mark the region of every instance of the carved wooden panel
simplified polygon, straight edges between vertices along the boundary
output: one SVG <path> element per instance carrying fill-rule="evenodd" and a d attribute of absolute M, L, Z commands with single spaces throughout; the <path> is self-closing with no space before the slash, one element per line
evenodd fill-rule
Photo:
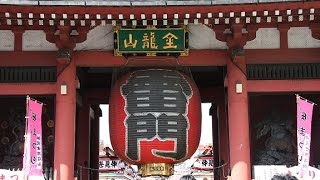
<path fill-rule="evenodd" d="M 24 138 L 26 119 L 25 121 L 26 111 L 26 96 L 13 96 L 11 97 L 0 97 L 0 169 L 5 168 L 22 168 L 24 145 Z M 42 120 L 43 138 L 43 147 L 44 167 L 53 167 L 53 157 L 54 125 L 54 116 L 53 118 L 54 110 L 54 101 L 53 97 L 32 97 L 44 103 L 43 110 Z"/>

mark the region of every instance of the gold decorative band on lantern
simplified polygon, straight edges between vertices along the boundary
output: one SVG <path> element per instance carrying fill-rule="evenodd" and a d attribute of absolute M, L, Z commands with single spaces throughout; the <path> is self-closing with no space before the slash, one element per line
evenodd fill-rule
<path fill-rule="evenodd" d="M 149 176 L 171 176 L 173 171 L 173 164 L 159 163 L 151 163 L 147 164 L 144 164 L 140 166 L 140 170 L 142 177 Z"/>

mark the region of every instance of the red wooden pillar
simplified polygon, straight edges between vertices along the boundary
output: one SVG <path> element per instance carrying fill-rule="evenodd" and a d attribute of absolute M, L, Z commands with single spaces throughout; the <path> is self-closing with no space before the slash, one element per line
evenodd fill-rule
<path fill-rule="evenodd" d="M 74 179 L 74 158 L 75 136 L 75 123 L 76 101 L 76 67 L 73 59 L 69 64 L 58 64 L 57 67 L 58 70 L 56 99 L 56 121 L 55 132 L 54 155 L 54 180 L 69 180 Z M 66 93 L 64 92 L 62 86 L 66 87 Z"/>
<path fill-rule="evenodd" d="M 102 115 L 101 109 L 100 109 L 99 105 L 94 105 L 92 107 L 94 111 L 94 119 L 92 119 L 91 124 L 91 146 L 90 157 L 91 155 L 90 162 L 90 167 L 94 169 L 99 169 L 99 143 L 100 139 L 99 135 L 100 135 L 99 131 L 100 125 L 100 118 Z M 99 179 L 99 173 L 97 170 L 93 170 L 92 173 L 93 180 L 94 179 Z"/>
<path fill-rule="evenodd" d="M 250 152 L 249 131 L 248 108 L 247 80 L 246 75 L 246 67 L 245 56 L 241 55 L 240 56 L 236 56 L 231 60 L 227 62 L 228 90 L 228 105 L 229 123 L 230 155 L 231 177 L 232 180 L 251 180 L 251 171 Z M 242 92 L 236 92 L 236 84 L 242 84 Z"/>
<path fill-rule="evenodd" d="M 218 107 L 217 103 L 212 103 L 211 105 L 210 112 L 209 112 L 212 118 L 212 128 L 213 146 L 213 164 L 215 168 L 219 166 L 220 166 L 220 160 L 219 155 L 220 153 L 219 148 L 220 150 L 219 139 L 219 122 Z M 214 179 L 218 180 L 221 175 L 219 169 L 214 169 Z"/>
<path fill-rule="evenodd" d="M 89 140 L 90 134 L 90 107 L 88 104 L 84 104 L 80 107 L 78 115 L 77 132 L 78 135 L 77 140 L 77 163 L 79 164 L 78 171 L 81 180 L 88 180 L 89 175 L 88 177 L 89 171 L 85 167 L 89 167 L 90 157 L 90 138 Z"/>
<path fill-rule="evenodd" d="M 218 109 L 218 116 L 219 122 L 218 120 L 219 132 L 219 157 L 220 161 L 219 164 L 220 166 L 225 165 L 220 169 L 220 180 L 224 180 L 227 175 L 228 171 L 228 164 L 229 160 L 228 135 L 228 127 L 226 113 L 225 103 L 225 99 L 224 90 L 223 90 L 220 95 L 220 98 L 217 99 Z"/>

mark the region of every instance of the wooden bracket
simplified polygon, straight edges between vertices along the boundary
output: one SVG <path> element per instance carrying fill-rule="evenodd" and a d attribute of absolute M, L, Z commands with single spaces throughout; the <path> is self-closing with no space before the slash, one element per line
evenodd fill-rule
<path fill-rule="evenodd" d="M 318 23 L 310 23 L 309 29 L 310 28 L 312 33 L 312 37 L 318 40 L 320 40 L 320 24 Z"/>
<path fill-rule="evenodd" d="M 79 27 L 76 29 L 71 29 L 73 28 L 70 26 L 58 26 L 57 28 L 53 27 L 47 27 L 43 30 L 46 34 L 46 40 L 52 43 L 55 43 L 58 48 L 67 48 L 71 50 L 75 49 L 76 43 L 80 43 L 85 41 L 87 39 L 87 35 L 89 31 L 89 27 Z M 76 32 L 75 34 L 71 34 L 73 33 L 73 30 L 77 31 Z"/>
<path fill-rule="evenodd" d="M 288 30 L 290 29 L 290 25 L 288 24 L 278 24 L 278 29 L 280 33 L 280 48 L 283 49 L 288 49 Z"/>
<path fill-rule="evenodd" d="M 22 27 L 15 27 L 11 29 L 13 30 L 12 31 L 14 34 L 14 50 L 17 51 L 22 51 L 22 42 L 23 34 L 25 31 L 26 30 Z"/>
<path fill-rule="evenodd" d="M 216 34 L 216 38 L 221 41 L 226 42 L 229 49 L 242 48 L 247 42 L 252 40 L 256 38 L 256 31 L 259 29 L 255 26 L 253 26 L 247 25 L 245 28 L 244 24 L 233 24 L 229 27 L 224 25 L 225 26 L 218 26 L 213 28 Z"/>

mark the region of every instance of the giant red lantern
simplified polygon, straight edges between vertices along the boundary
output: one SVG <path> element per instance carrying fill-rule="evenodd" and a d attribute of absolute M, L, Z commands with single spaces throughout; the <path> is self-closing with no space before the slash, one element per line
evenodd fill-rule
<path fill-rule="evenodd" d="M 183 161 L 191 157 L 198 147 L 201 130 L 201 105 L 200 96 L 197 87 L 191 77 L 175 70 L 153 69 L 147 69 L 145 70 L 140 70 L 129 73 L 119 78 L 114 85 L 111 91 L 110 102 L 110 132 L 111 140 L 115 153 L 122 159 L 134 164 L 139 165 L 143 176 L 156 175 L 170 176 L 174 163 Z"/>

